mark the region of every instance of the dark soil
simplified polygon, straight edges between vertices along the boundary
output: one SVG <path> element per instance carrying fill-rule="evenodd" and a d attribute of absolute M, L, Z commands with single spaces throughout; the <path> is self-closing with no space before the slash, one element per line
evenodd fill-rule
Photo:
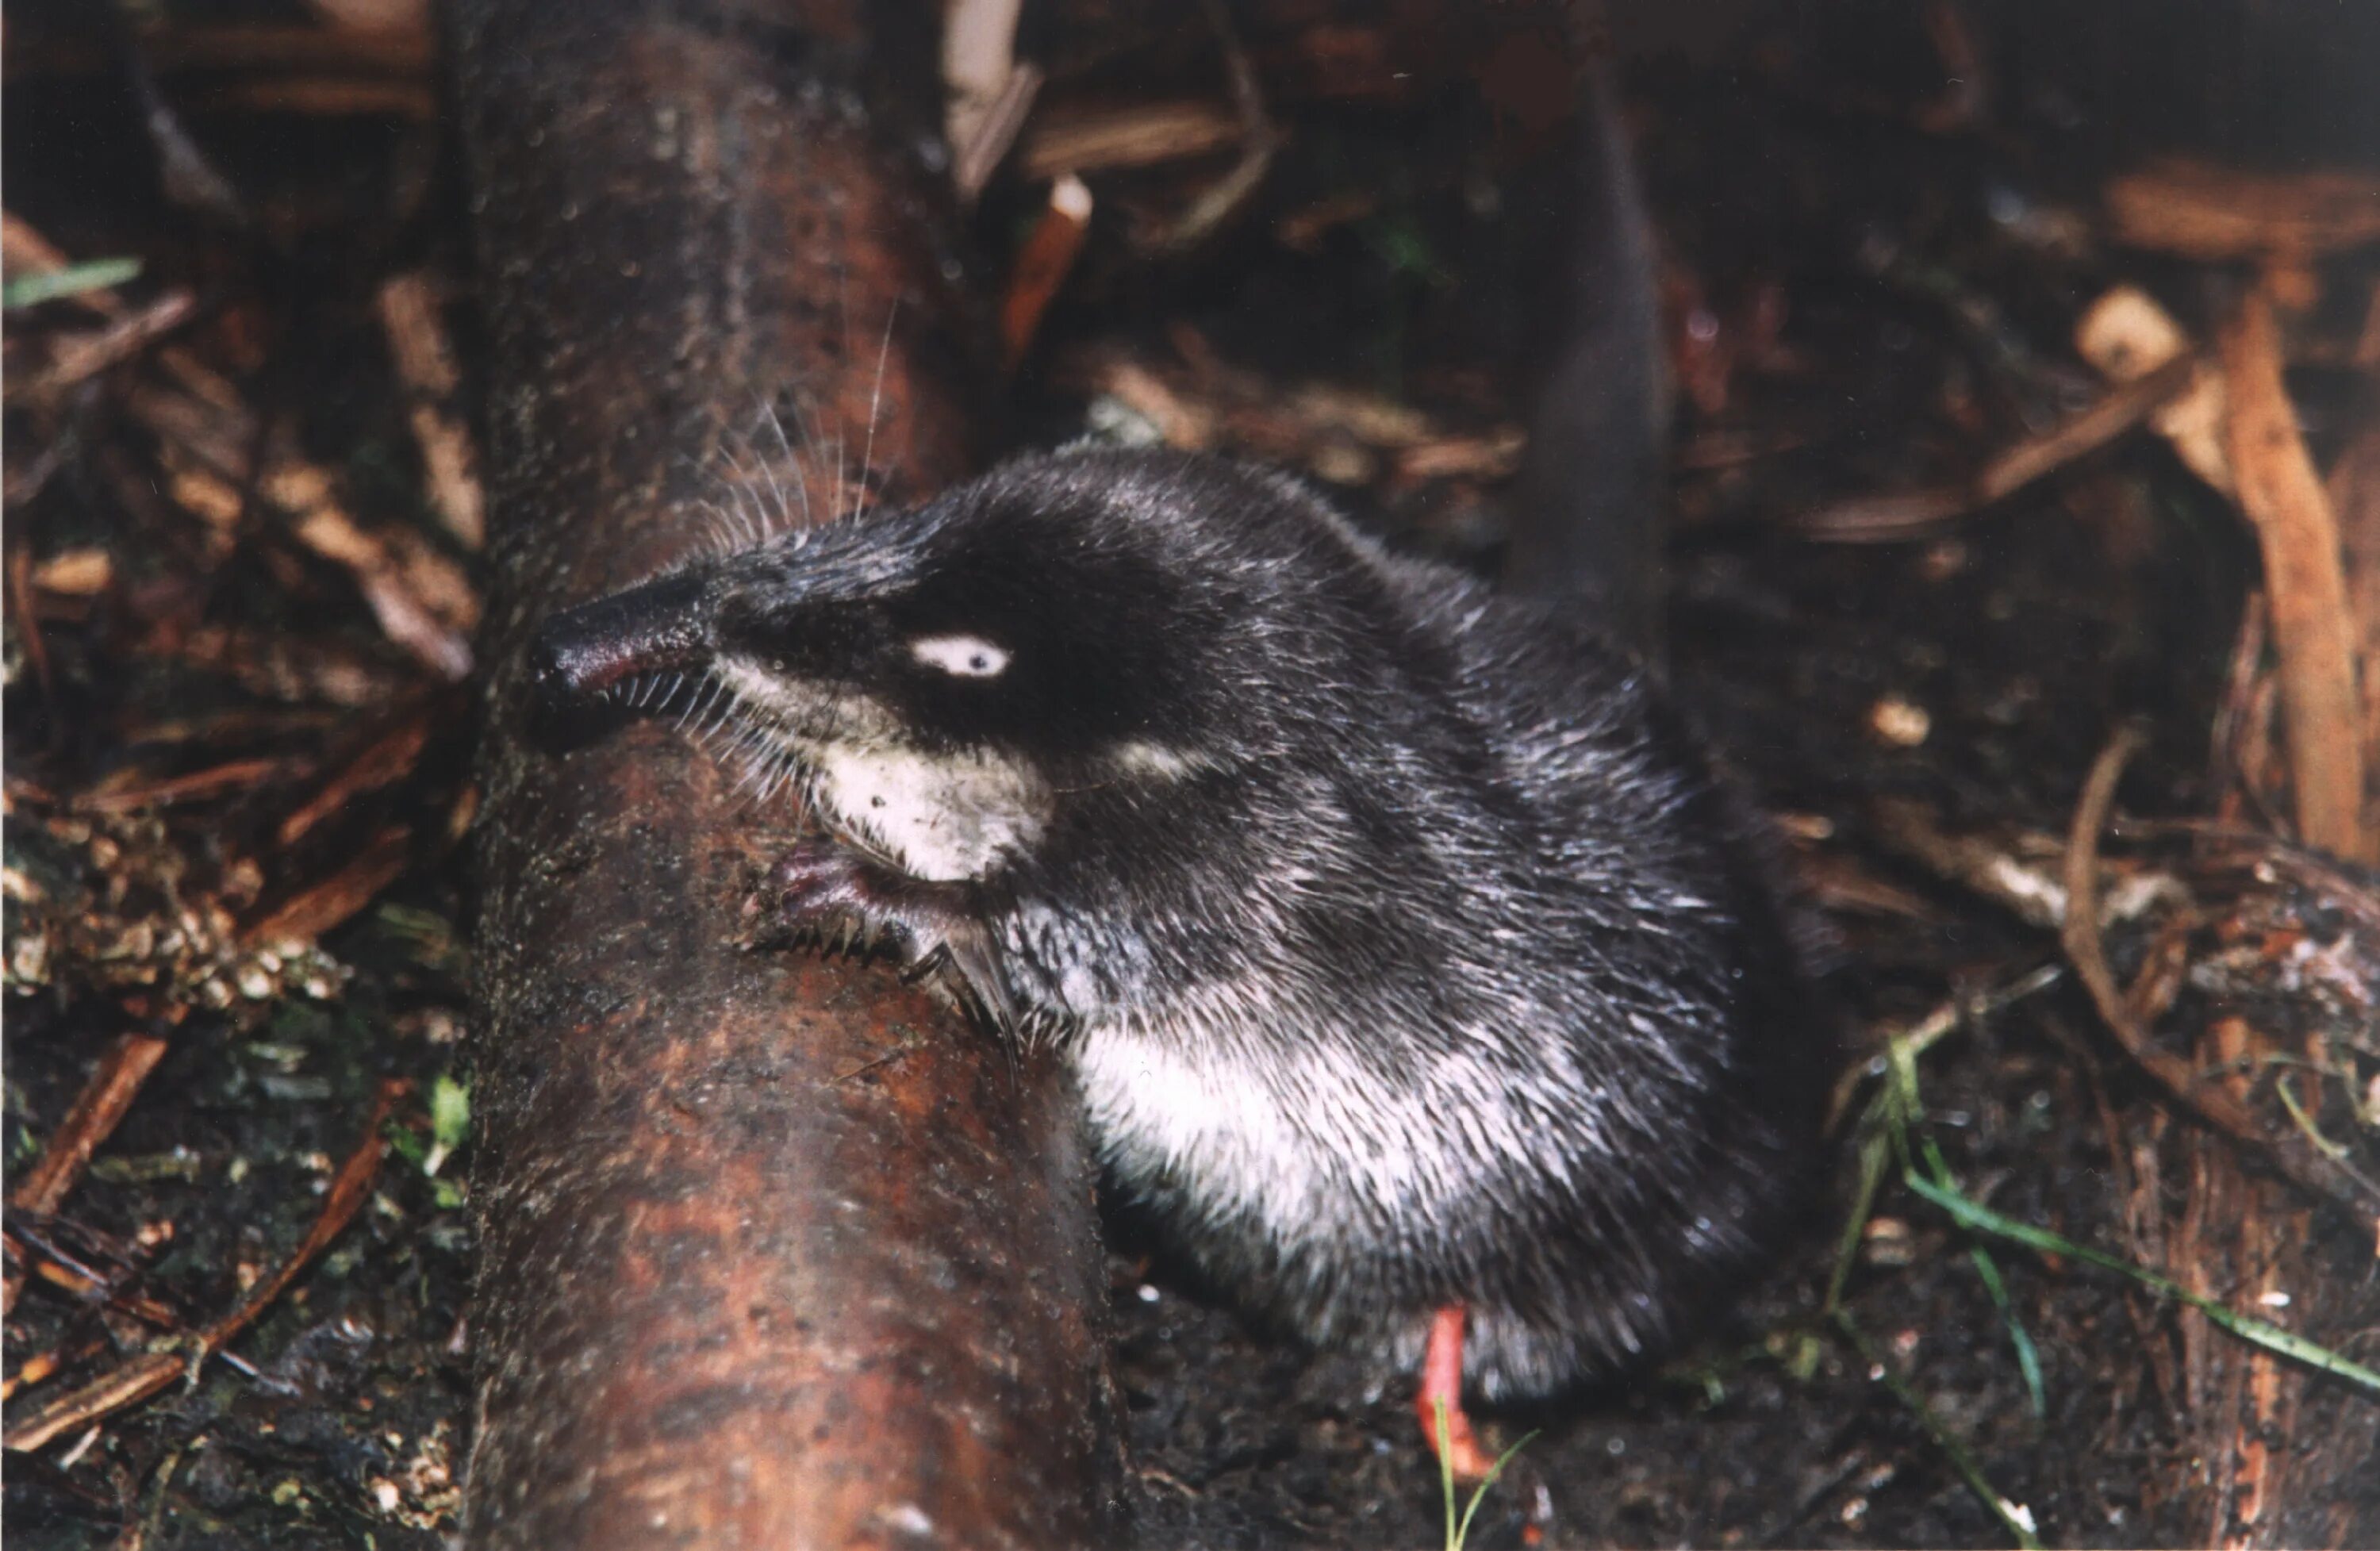
<path fill-rule="evenodd" d="M 2137 434 L 1988 510 L 1906 543 L 1818 545 L 1791 524 L 1828 501 L 1951 479 L 2100 391 L 2068 341 L 2081 306 L 2119 279 L 2148 284 L 2202 336 L 2224 280 L 2107 248 L 2089 224 L 2096 180 L 2144 149 L 2192 149 L 2163 114 L 2072 109 L 2078 87 L 2017 55 L 1991 118 L 1943 133 L 1912 122 L 1943 73 L 1920 28 L 1871 8 L 1728 50 L 1638 61 L 1630 93 L 1674 277 L 1737 356 L 1718 398 L 1685 405 L 1677 441 L 1673 677 L 1748 784 L 1789 822 L 1836 935 L 1832 979 L 1861 1030 L 1883 1031 L 2061 960 L 2055 937 L 1907 861 L 1876 826 L 1879 799 L 1912 800 L 1956 832 L 2063 834 L 2092 757 L 2127 718 L 2152 736 L 2120 792 L 2127 816 L 2192 818 L 2214 810 L 2208 745 L 2255 556 L 2237 515 L 2151 437 Z M 428 750 L 403 776 L 294 851 L 265 839 L 282 816 L 431 682 L 380 634 L 346 576 L 252 519 L 222 552 L 149 481 L 154 452 L 119 405 L 127 367 L 35 418 L 9 406 L 9 555 L 106 550 L 115 577 L 103 596 L 39 609 L 49 685 L 31 668 L 13 598 L 8 663 L 6 1160 L 35 1157 L 114 1034 L 152 1025 L 173 1049 L 55 1220 L 11 1221 L 196 1325 L 215 1317 L 303 1235 L 385 1075 L 418 1084 L 396 1125 L 426 1143 L 431 1084 L 464 1066 L 468 845 L 446 839 L 468 771 L 469 698 L 442 701 Z M 1454 434 L 1513 422 L 1543 338 L 1549 252 L 1546 157 L 1465 99 L 1398 109 L 1305 107 L 1257 204 L 1189 260 L 1146 260 L 1123 236 L 1135 208 L 1167 209 L 1195 176 L 1122 183 L 1022 384 L 1020 440 L 1073 435 L 1085 419 L 1079 362 L 1101 348 L 1180 367 L 1182 329 L 1281 394 L 1318 379 L 1406 399 Z M 438 1173 L 392 1155 L 364 1211 L 304 1278 L 190 1381 L 34 1454 L 7 1458 L 6 1533 L 22 1547 L 436 1546 L 452 1529 L 469 1428 L 468 1154 Z M 149 266 L 128 297 L 190 285 L 200 312 L 180 336 L 342 478 L 365 518 L 438 537 L 370 301 L 386 273 L 428 264 L 468 283 L 462 209 L 426 129 L 184 107 L 259 221 L 239 232 L 163 202 L 133 101 L 113 78 L 12 70 L 6 116 L 9 209 L 77 258 L 132 252 Z M 1506 1443 L 1538 1429 L 1481 1507 L 1470 1545 L 1998 1545 L 2010 1536 L 1908 1402 L 1821 1310 L 1857 1177 L 1848 1150 L 1779 1262 L 1717 1330 L 1628 1382 L 1490 1423 Z M 2207 1527 L 2175 1489 L 2193 1444 L 2175 1372 L 2190 1315 L 2113 1275 L 2004 1245 L 1994 1252 L 2014 1317 L 2040 1351 L 2040 1411 L 1962 1231 L 1891 1182 L 1856 1247 L 1844 1311 L 1996 1491 L 2058 1545 L 2185 1545 Z M 1148 1545 L 1435 1545 L 1445 1506 L 1402 1383 L 1264 1339 L 1161 1265 L 1123 1249 L 1112 1257 L 1115 1359 Z M 2142 1260 L 2126 1147 L 2172 1152 L 2192 1131 L 2131 1067 L 2070 975 L 1965 1026 L 1924 1057 L 1925 1126 L 1970 1197 L 2070 1239 Z M 417 837 L 403 876 L 269 983 L 96 949 L 71 923 L 162 920 L 194 899 L 244 900 L 236 861 L 262 858 L 261 894 L 296 892 L 396 822 Z M 1409 544 L 1485 560 L 1500 528 L 1497 483 L 1393 479 L 1375 464 L 1341 489 L 1351 507 Z M 8 1323 L 9 1366 L 60 1352 L 72 1382 L 160 1331 L 37 1279 Z M 2380 1316 L 2367 1225 L 2315 1211 L 2321 1340 L 2368 1364 Z M 67 811 L 110 775 L 167 776 L 252 757 L 272 762 L 248 787 L 125 818 Z M 2380 1412 L 2343 1382 L 2314 1383 L 2284 1450 L 2373 1436 Z M 2325 458 L 2365 387 L 2316 363 L 2291 382 Z M 1275 240 L 1278 222 L 1352 188 L 1378 198 L 1302 251 Z M 2213 119 L 2207 137 L 2315 143 L 2348 121 L 2306 112 L 2279 126 Z M 272 690 L 273 653 L 352 665 L 341 693 L 294 669 Z M 2380 1533 L 2380 1474 L 2328 1516 Z M 980 235 L 1004 245 L 1030 192 L 994 193 Z M 2199 976 L 2173 1014 L 2193 1029 L 2231 1003 Z M 1924 712 L 1922 739 L 1878 733 L 1885 701 Z M 238 664 L 159 644 L 224 631 Z M 2369 258 L 2326 275 L 2338 295 L 2371 296 Z M 2120 974 L 2143 963 L 2149 930 L 2110 935 Z M 2301 1029 L 2330 1013 L 2281 997 L 2266 1012 Z M 9 320 L 15 338 L 58 321 L 55 302 Z M 55 453 L 56 467 L 18 504 L 23 470 Z M 470 368 L 468 289 L 450 310 Z M 230 975 L 220 1007 L 192 988 Z"/>

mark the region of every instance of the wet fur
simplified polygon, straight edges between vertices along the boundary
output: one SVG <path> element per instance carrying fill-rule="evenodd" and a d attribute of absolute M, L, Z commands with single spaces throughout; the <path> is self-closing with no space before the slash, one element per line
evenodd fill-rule
<path fill-rule="evenodd" d="M 1166 453 L 1084 453 L 1026 459 L 918 508 L 783 538 L 667 583 L 703 639 L 710 720 L 767 768 L 799 782 L 829 828 L 893 877 L 929 880 L 941 915 L 890 933 L 916 958 L 944 952 L 1021 1034 L 1058 1040 L 1074 1063 L 1109 1176 L 1216 1282 L 1281 1326 L 1412 1366 L 1435 1307 L 1469 1306 L 1468 1377 L 1490 1399 L 1541 1395 L 1645 1356 L 1730 1285 L 1761 1248 L 1808 1161 L 1828 1047 L 1750 822 L 1643 673 L 1570 604 L 1500 595 L 1453 569 L 1388 555 L 1293 480 L 1215 460 Z M 999 643 L 1014 659 L 995 680 L 960 680 L 917 660 L 908 643 L 960 632 Z"/>

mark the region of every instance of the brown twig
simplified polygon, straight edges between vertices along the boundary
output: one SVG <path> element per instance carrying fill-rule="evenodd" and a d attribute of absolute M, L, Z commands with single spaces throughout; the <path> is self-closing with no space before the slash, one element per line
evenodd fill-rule
<path fill-rule="evenodd" d="M 2169 161 L 2113 180 L 2105 194 L 2119 241 L 2214 262 L 2282 255 L 2302 259 L 2380 241 L 2380 187 L 2366 174 L 2319 171 L 2290 175 L 2266 175 L 2185 161 Z"/>
<path fill-rule="evenodd" d="M 433 721 L 456 713 L 458 709 L 450 697 L 437 697 L 417 702 L 326 780 L 311 797 L 284 818 L 274 833 L 275 843 L 285 847 L 297 842 L 358 794 L 398 782 L 414 770 L 430 741 Z"/>
<path fill-rule="evenodd" d="M 104 1351 L 108 1343 L 105 1338 L 97 1338 L 73 1348 L 40 1351 L 25 1359 L 16 1372 L 0 1382 L 0 1401 L 13 1400 L 19 1392 L 38 1386 L 69 1364 L 86 1360 Z"/>
<path fill-rule="evenodd" d="M 1240 156 L 1233 167 L 1198 195 L 1185 211 L 1154 236 L 1148 246 L 1160 252 L 1182 252 L 1196 247 L 1243 208 L 1260 186 L 1284 138 L 1268 115 L 1255 68 L 1239 39 L 1222 0 L 1205 0 L 1204 9 L 1224 55 L 1234 110 L 1240 122 Z"/>
<path fill-rule="evenodd" d="M 121 785 L 103 785 L 76 798 L 72 806 L 80 811 L 95 813 L 127 812 L 141 807 L 206 798 L 251 786 L 282 770 L 285 762 L 273 757 L 237 760 L 176 776 L 153 779 L 137 778 Z"/>
<path fill-rule="evenodd" d="M 145 1034 L 124 1034 L 114 1040 L 40 1158 L 20 1179 L 8 1196 L 13 1208 L 45 1215 L 55 1213 L 81 1174 L 96 1148 L 111 1134 L 168 1047 L 168 1041 Z"/>
<path fill-rule="evenodd" d="M 18 634 L 45 704 L 55 700 L 53 670 L 37 615 L 31 578 L 32 559 L 30 550 L 20 544 L 8 552 L 5 563 L 9 612 L 18 627 Z"/>
<path fill-rule="evenodd" d="M 2119 730 L 2094 761 L 2070 830 L 2063 878 L 2068 899 L 2061 945 L 2110 1032 L 2136 1063 L 2175 1098 L 2231 1138 L 2263 1151 L 2282 1172 L 2304 1189 L 2380 1220 L 2380 1189 L 2351 1169 L 2313 1153 L 2295 1135 L 2270 1135 L 2237 1097 L 2222 1085 L 2204 1082 L 2186 1060 L 2156 1046 L 2136 1018 L 2106 958 L 2097 918 L 2096 874 L 2098 843 L 2124 767 L 2144 740 L 2141 729 L 2129 725 Z"/>
<path fill-rule="evenodd" d="M 2280 678 L 2300 836 L 2305 842 L 2359 860 L 2380 860 L 2380 836 L 2362 832 L 2363 774 L 2351 630 L 2336 517 L 2299 431 L 2282 377 L 2277 329 L 2270 298 L 2261 290 L 2250 294 L 2221 339 L 2230 412 L 2228 448 L 2240 503 L 2259 538 Z"/>
<path fill-rule="evenodd" d="M 2105 293 L 2088 308 L 2075 328 L 2077 351 L 2109 379 L 2119 383 L 2133 382 L 2192 351 L 2192 344 L 2180 324 L 2155 299 L 2135 285 L 2120 285 Z M 2225 386 L 2220 366 L 2202 357 L 2188 387 L 2157 409 L 2151 417 L 2151 424 L 2192 471 L 2215 489 L 2229 496 L 2235 488 L 2224 447 Z"/>
<path fill-rule="evenodd" d="M 1092 210 L 1091 191 L 1072 173 L 1061 176 L 1050 188 L 1047 207 L 1017 254 L 1002 300 L 999 321 L 1004 370 L 1014 372 L 1023 359 L 1048 309 L 1067 276 L 1082 248 Z"/>
<path fill-rule="evenodd" d="M 2117 440 L 2191 385 L 2199 368 L 2195 357 L 2182 357 L 2113 390 L 2090 408 L 2046 432 L 2023 440 L 1995 456 L 1965 484 L 1892 492 L 1839 503 L 1803 516 L 1796 526 L 1806 537 L 1834 543 L 1894 542 L 1920 536 L 1976 513 Z"/>
<path fill-rule="evenodd" d="M 2362 722 L 2367 796 L 2365 829 L 2368 840 L 2380 827 L 2380 403 L 2366 403 L 2362 423 L 2333 464 L 2326 489 L 2338 527 L 2347 572 L 2348 600 L 2355 635 L 2355 648 L 2362 675 Z M 2364 367 L 2367 371 L 2380 372 L 2380 285 L 2374 285 L 2373 309 L 2365 330 L 2374 358 Z"/>
<path fill-rule="evenodd" d="M 2037 966 L 1994 988 L 1948 999 L 1925 1016 L 1899 1030 L 1885 1030 L 1874 1043 L 1878 1054 L 1896 1048 L 1912 1060 L 1946 1037 L 2054 984 L 2064 972 L 2053 962 Z M 1851 1063 L 1839 1075 L 1831 1093 L 1824 1129 L 1830 1135 L 1839 1131 L 1861 1085 L 1876 1073 L 1873 1059 Z"/>
<path fill-rule="evenodd" d="M 21 1177 L 8 1197 L 12 1209 L 46 1216 L 55 1213 L 81 1174 L 91 1157 L 117 1125 L 167 1048 L 169 1042 L 150 1035 L 127 1033 L 113 1041 L 37 1162 Z M 0 1288 L 0 1315 L 12 1312 L 22 1287 L 22 1271 L 11 1268 Z"/>
<path fill-rule="evenodd" d="M 205 519 L 221 519 L 226 527 L 247 506 L 249 487 L 287 517 L 295 539 L 313 553 L 349 571 L 384 634 L 443 679 L 456 682 L 468 675 L 472 661 L 468 635 L 478 622 L 478 600 L 462 569 L 407 531 L 366 529 L 346 507 L 331 473 L 298 454 L 289 436 L 261 436 L 258 418 L 231 387 L 170 350 L 162 360 L 179 386 L 142 385 L 126 398 L 131 416 L 174 450 L 172 491 L 176 500 Z"/>
<path fill-rule="evenodd" d="M 306 1235 L 272 1275 L 261 1279 L 229 1313 L 193 1336 L 186 1351 L 152 1351 L 133 1356 L 88 1383 L 31 1409 L 4 1439 L 6 1449 L 27 1452 L 161 1391 L 218 1351 L 267 1307 L 292 1283 L 313 1258 L 347 1226 L 362 1205 L 387 1147 L 382 1128 L 397 1101 L 410 1087 L 403 1079 L 382 1081 L 359 1143 L 334 1175 L 322 1208 Z"/>
<path fill-rule="evenodd" d="M 452 406 L 462 377 L 439 311 L 439 299 L 425 273 L 412 273 L 391 277 L 381 288 L 377 299 L 379 316 L 396 371 L 411 400 L 407 418 L 421 457 L 429 496 L 445 527 L 466 549 L 477 551 L 485 543 L 484 491 L 478 473 L 476 447 L 468 427 Z"/>
<path fill-rule="evenodd" d="M 15 403 L 54 404 L 77 386 L 99 373 L 140 355 L 157 340 L 183 325 L 196 311 L 196 300 L 188 291 L 176 289 L 136 309 L 119 314 L 94 331 L 62 333 L 50 340 L 47 365 L 9 384 L 8 398 Z"/>
<path fill-rule="evenodd" d="M 2056 858 L 2023 860 L 2011 846 L 1979 836 L 1954 834 L 1943 830 L 1925 806 L 1906 799 L 1888 799 L 1878 802 L 1872 816 L 1878 835 L 1897 851 L 1934 873 L 1997 903 L 2031 926 L 2053 929 L 2061 927 L 2068 915 L 2068 892 L 2055 876 Z"/>
<path fill-rule="evenodd" d="M 177 1330 L 187 1323 L 176 1309 L 155 1297 L 124 1289 L 119 1283 L 123 1278 L 113 1280 L 95 1273 L 90 1266 L 69 1266 L 59 1256 L 55 1246 L 36 1242 L 32 1234 L 18 1229 L 8 1235 L 9 1247 L 22 1256 L 29 1248 L 38 1256 L 31 1259 L 32 1274 L 82 1302 L 98 1303 L 164 1330 Z"/>
<path fill-rule="evenodd" d="M 283 448 L 269 458 L 257 481 L 261 493 L 292 516 L 294 536 L 311 551 L 350 571 L 384 633 L 445 680 L 457 683 L 471 673 L 472 660 L 468 633 L 477 621 L 477 599 L 458 567 L 397 531 L 375 532 L 365 529 L 345 507 L 327 471 Z"/>
<path fill-rule="evenodd" d="M 2210 733 L 2207 780 L 2218 817 L 2234 818 L 2243 798 L 2262 803 L 2263 796 L 2251 775 L 2251 752 L 2260 753 L 2265 733 L 2258 715 L 2258 692 L 2268 633 L 2267 610 L 2262 590 L 2248 594 L 2227 668 L 2224 689 Z"/>
<path fill-rule="evenodd" d="M 261 946 L 288 941 L 310 942 L 355 915 L 407 869 L 412 858 L 412 830 L 404 825 L 384 828 L 337 870 L 270 908 L 241 932 L 245 940 Z"/>
<path fill-rule="evenodd" d="M 274 1273 L 260 1281 L 238 1305 L 202 1334 L 209 1351 L 217 1350 L 273 1302 L 325 1246 L 342 1231 L 362 1206 L 387 1147 L 382 1127 L 396 1105 L 412 1088 L 407 1079 L 382 1079 L 358 1143 L 333 1178 L 322 1209 L 304 1238 Z"/>
<path fill-rule="evenodd" d="M 1237 144 L 1245 130 L 1241 120 L 1229 109 L 1207 100 L 1135 104 L 1127 108 L 1083 109 L 1050 114 L 1027 135 L 1018 155 L 1018 171 L 1028 179 L 1151 165 L 1215 152 Z"/>
<path fill-rule="evenodd" d="M 118 1410 L 139 1402 L 164 1389 L 203 1353 L 188 1355 L 171 1350 L 142 1352 L 117 1364 L 91 1381 L 31 1408 L 0 1445 L 12 1451 L 30 1452 L 75 1429 L 90 1425 Z"/>

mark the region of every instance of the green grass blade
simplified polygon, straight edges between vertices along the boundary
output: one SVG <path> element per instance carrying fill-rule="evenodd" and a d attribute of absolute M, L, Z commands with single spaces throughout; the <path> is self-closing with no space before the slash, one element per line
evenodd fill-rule
<path fill-rule="evenodd" d="M 1881 1126 L 1864 1128 L 1860 1149 L 1860 1179 L 1852 1206 L 1839 1243 L 1833 1268 L 1827 1290 L 1822 1313 L 1831 1315 L 1840 1308 L 1843 1292 L 1856 1258 L 1860 1239 L 1873 1213 L 1874 1204 L 1890 1157 L 1891 1142 Z"/>
<path fill-rule="evenodd" d="M 1501 1453 L 1475 1489 L 1463 1511 L 1454 1535 L 1451 1551 L 1462 1551 L 1474 1518 L 1489 1488 L 1500 1479 L 1512 1460 L 1538 1433 L 1533 1431 L 1524 1435 Z"/>
<path fill-rule="evenodd" d="M 1971 1257 L 1990 1297 L 2000 1314 L 2015 1353 L 2027 1391 L 2031 1412 L 2036 1420 L 2046 1417 L 2046 1397 L 2037 1349 L 2017 1314 L 1997 1266 L 1987 1251 L 1979 1244 L 1971 1248 Z"/>
<path fill-rule="evenodd" d="M 2031 1411 L 2036 1421 L 2046 1416 L 2046 1400 L 2037 1351 L 2010 1300 L 1996 1262 L 1983 1245 L 1971 1246 L 1971 1259 L 2007 1329 L 2027 1389 Z M 1920 1135 L 1920 1145 L 1927 1169 L 1935 1182 L 1946 1190 L 1957 1190 L 1956 1181 L 1931 1133 Z"/>
<path fill-rule="evenodd" d="M 0 306 L 11 310 L 35 306 L 47 301 L 120 285 L 139 276 L 143 265 L 138 258 L 113 258 L 71 264 L 58 270 L 13 277 L 0 290 Z"/>
<path fill-rule="evenodd" d="M 2380 1397 L 2380 1373 L 2347 1359 L 2323 1346 L 2265 1321 L 2239 1314 L 2162 1276 L 2116 1255 L 2082 1245 L 2055 1233 L 2010 1218 L 1909 1170 L 1903 1178 L 1912 1191 L 1945 1210 L 1962 1226 L 2014 1242 L 2034 1250 L 2065 1256 L 2125 1275 L 2144 1286 L 2195 1307 L 2216 1324 L 2245 1340 L 2352 1383 Z"/>
<path fill-rule="evenodd" d="M 1454 1478 L 1451 1457 L 1451 1443 L 1449 1408 L 1445 1399 L 1433 1397 L 1439 1471 L 1445 1516 L 1445 1551 L 1461 1551 L 1461 1542 L 1458 1532 Z"/>
<path fill-rule="evenodd" d="M 1937 1447 L 1941 1448 L 1976 1497 L 2001 1522 L 2022 1551 L 2040 1551 L 2040 1544 L 2026 1512 L 1996 1491 L 1962 1443 L 1919 1394 L 1905 1382 L 1844 1309 L 1834 1311 L 1834 1321 L 1869 1368 L 1912 1412 Z"/>

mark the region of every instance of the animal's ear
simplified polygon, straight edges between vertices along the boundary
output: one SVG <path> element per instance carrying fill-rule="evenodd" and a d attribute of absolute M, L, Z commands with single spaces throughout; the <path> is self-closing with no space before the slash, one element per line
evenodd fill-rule
<path fill-rule="evenodd" d="M 975 635 L 959 633 L 915 636 L 909 643 L 909 653 L 916 661 L 956 677 L 985 679 L 997 677 L 1008 667 L 1012 653 L 998 644 Z"/>

